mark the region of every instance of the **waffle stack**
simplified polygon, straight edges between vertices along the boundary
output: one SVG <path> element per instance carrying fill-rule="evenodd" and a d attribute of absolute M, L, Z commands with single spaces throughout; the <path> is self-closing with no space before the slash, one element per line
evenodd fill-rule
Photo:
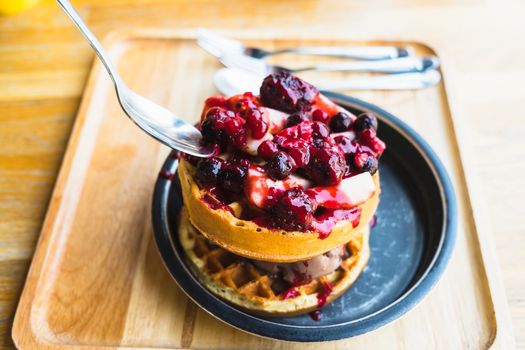
<path fill-rule="evenodd" d="M 378 161 L 386 146 L 377 136 L 378 121 L 374 115 L 367 113 L 356 116 L 326 98 L 313 85 L 286 73 L 278 73 L 266 77 L 261 85 L 260 96 L 248 93 L 227 97 L 217 96 L 206 99 L 199 126 L 205 144 L 215 150 L 214 156 L 202 160 L 185 154 L 180 158 L 178 172 L 184 204 L 179 223 L 179 238 L 193 272 L 210 291 L 226 301 L 251 313 L 269 316 L 291 316 L 316 310 L 333 301 L 352 285 L 366 265 L 370 252 L 368 242 L 370 227 L 379 202 L 380 189 Z"/>
<path fill-rule="evenodd" d="M 252 313 L 267 316 L 290 316 L 310 312 L 335 300 L 352 285 L 366 265 L 370 254 L 368 241 L 370 229 L 367 227 L 346 244 L 348 255 L 334 272 L 301 285 L 284 290 L 275 288 L 278 278 L 257 268 L 253 261 L 234 254 L 217 245 L 211 243 L 193 227 L 189 220 L 187 210 L 183 209 L 180 215 L 178 232 L 180 241 L 192 271 L 207 288 L 222 299 Z"/>

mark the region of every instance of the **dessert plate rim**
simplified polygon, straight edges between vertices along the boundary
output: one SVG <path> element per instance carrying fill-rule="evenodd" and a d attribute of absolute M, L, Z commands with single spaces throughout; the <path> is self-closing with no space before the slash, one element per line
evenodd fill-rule
<path fill-rule="evenodd" d="M 160 175 L 156 182 L 153 196 L 152 213 L 153 230 L 155 241 L 163 262 L 172 277 L 186 295 L 204 310 L 216 318 L 236 328 L 255 335 L 274 339 L 304 342 L 327 341 L 347 338 L 368 332 L 383 326 L 397 319 L 417 305 L 438 281 L 444 271 L 452 252 L 456 237 L 457 221 L 457 204 L 452 184 L 444 166 L 427 142 L 410 126 L 390 113 L 372 104 L 350 96 L 329 92 L 322 93 L 342 106 L 375 113 L 381 121 L 388 124 L 409 141 L 423 157 L 434 176 L 440 191 L 444 217 L 440 240 L 433 257 L 424 272 L 413 285 L 392 303 L 377 311 L 355 320 L 335 324 L 310 326 L 285 324 L 273 322 L 271 318 L 265 318 L 249 314 L 223 301 L 207 290 L 193 274 L 177 248 L 178 243 L 173 241 L 168 216 L 168 204 L 173 177 Z M 174 157 L 168 157 L 159 174 L 175 174 L 178 163 Z"/>

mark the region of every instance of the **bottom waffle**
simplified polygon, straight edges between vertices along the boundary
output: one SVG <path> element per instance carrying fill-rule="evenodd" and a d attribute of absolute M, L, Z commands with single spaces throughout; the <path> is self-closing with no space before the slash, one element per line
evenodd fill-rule
<path fill-rule="evenodd" d="M 224 300 L 251 313 L 268 316 L 291 316 L 310 312 L 336 299 L 352 285 L 366 265 L 370 254 L 368 240 L 370 231 L 368 225 L 347 244 L 348 255 L 334 272 L 301 285 L 283 291 L 276 288 L 277 278 L 259 270 L 248 260 L 211 243 L 191 225 L 187 211 L 184 207 L 180 213 L 179 226 L 179 238 L 191 268 L 198 278 L 210 291 Z"/>

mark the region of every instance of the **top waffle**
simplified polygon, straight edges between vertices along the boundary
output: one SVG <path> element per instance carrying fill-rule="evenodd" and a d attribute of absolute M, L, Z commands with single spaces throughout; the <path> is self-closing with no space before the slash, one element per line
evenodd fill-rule
<path fill-rule="evenodd" d="M 377 208 L 379 193 L 378 159 L 386 147 L 376 134 L 377 121 L 374 115 L 367 113 L 356 116 L 327 99 L 313 86 L 285 72 L 267 76 L 261 85 L 260 96 L 247 93 L 230 97 L 213 97 L 206 100 L 199 126 L 206 144 L 215 149 L 215 155 L 204 160 L 185 155 L 180 162 L 179 175 L 182 185 L 182 193 L 192 224 L 210 240 L 226 249 L 239 255 L 265 261 L 290 262 L 311 258 L 346 243 L 365 227 Z"/>

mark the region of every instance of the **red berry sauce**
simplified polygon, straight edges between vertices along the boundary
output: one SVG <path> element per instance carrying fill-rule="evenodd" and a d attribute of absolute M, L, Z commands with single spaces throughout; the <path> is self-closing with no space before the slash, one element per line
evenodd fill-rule
<path fill-rule="evenodd" d="M 309 314 L 312 319 L 312 320 L 316 321 L 320 321 L 321 320 L 323 315 L 321 310 L 317 310 L 313 311 Z"/>
<path fill-rule="evenodd" d="M 359 224 L 361 214 L 361 210 L 358 206 L 354 208 L 345 210 L 346 209 L 325 209 L 320 213 L 316 215 L 312 223 L 312 227 L 315 231 L 319 233 L 319 238 L 324 239 L 328 237 L 337 223 L 343 220 L 347 220 L 351 221 L 353 227 L 357 227 Z"/>
<path fill-rule="evenodd" d="M 216 150 L 215 157 L 206 161 L 187 155 L 183 155 L 197 170 L 196 178 L 199 185 L 208 189 L 214 187 L 203 199 L 211 208 L 231 211 L 230 202 L 240 203 L 242 207 L 241 213 L 248 212 L 251 220 L 264 227 L 294 231 L 317 231 L 320 239 L 327 238 L 339 220 L 350 220 L 355 227 L 359 223 L 360 213 L 357 202 L 348 200 L 352 196 L 344 195 L 348 185 L 342 186 L 341 181 L 365 172 L 373 174 L 377 171 L 377 161 L 385 149 L 385 145 L 377 136 L 377 119 L 372 113 L 366 113 L 356 116 L 343 109 L 322 95 L 310 84 L 290 74 L 282 72 L 265 77 L 260 90 L 260 96 L 246 93 L 230 97 L 211 97 L 206 100 L 199 127 L 203 136 L 203 142 Z"/>
<path fill-rule="evenodd" d="M 173 180 L 174 173 L 171 172 L 165 169 L 162 169 L 159 173 L 159 177 L 170 181 Z"/>
<path fill-rule="evenodd" d="M 319 308 L 323 307 L 326 303 L 329 296 L 333 290 L 333 287 L 330 282 L 327 281 L 323 281 L 322 284 L 323 284 L 323 288 L 317 295 L 317 304 Z"/>
<path fill-rule="evenodd" d="M 298 290 L 294 287 L 292 287 L 288 289 L 281 293 L 280 298 L 282 300 L 284 300 L 297 297 L 299 294 Z"/>

